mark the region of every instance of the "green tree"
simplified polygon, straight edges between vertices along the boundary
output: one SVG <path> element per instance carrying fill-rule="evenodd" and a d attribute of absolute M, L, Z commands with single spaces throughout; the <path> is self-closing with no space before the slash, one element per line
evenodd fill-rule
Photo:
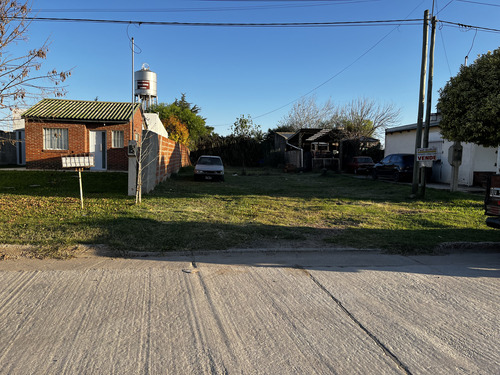
<path fill-rule="evenodd" d="M 244 115 L 240 115 L 242 116 L 238 117 L 231 127 L 231 131 L 233 136 L 237 137 L 246 138 L 253 138 L 258 141 L 260 141 L 263 139 L 264 135 L 261 129 L 260 125 L 254 124 L 252 119 L 249 114 L 246 119 Z"/>
<path fill-rule="evenodd" d="M 182 144 L 187 145 L 189 140 L 189 132 L 184 124 L 178 120 L 178 118 L 172 115 L 166 120 L 162 120 L 162 122 L 169 135 L 169 138 L 174 141 Z"/>
<path fill-rule="evenodd" d="M 182 94 L 181 99 L 176 99 L 172 104 L 162 103 L 150 107 L 148 111 L 158 113 L 160 118 L 164 123 L 169 120 L 172 116 L 176 117 L 180 122 L 186 126 L 189 133 L 189 148 L 196 149 L 198 142 L 203 136 L 208 135 L 213 131 L 213 128 L 206 126 L 206 119 L 199 115 L 200 109 L 197 105 L 193 105 L 186 101 L 185 94 Z"/>
<path fill-rule="evenodd" d="M 458 74 L 450 79 L 444 87 L 439 91 L 440 95 L 436 109 L 441 112 L 442 118 L 440 124 L 442 136 L 450 141 L 469 142 L 488 147 L 497 147 L 500 143 L 500 48 L 480 56 L 471 66 L 462 66 Z"/>

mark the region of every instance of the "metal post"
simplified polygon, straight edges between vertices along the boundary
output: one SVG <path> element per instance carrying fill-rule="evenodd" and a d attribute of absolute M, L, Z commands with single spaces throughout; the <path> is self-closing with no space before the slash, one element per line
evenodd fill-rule
<path fill-rule="evenodd" d="M 412 188 L 412 196 L 416 196 L 418 191 L 419 179 L 420 173 L 419 164 L 416 157 L 417 149 L 421 147 L 423 117 L 425 98 L 425 87 L 426 71 L 427 61 L 428 39 L 428 24 L 429 10 L 425 10 L 424 14 L 423 33 L 422 58 L 421 67 L 420 87 L 418 113 L 416 134 L 414 166 Z"/>

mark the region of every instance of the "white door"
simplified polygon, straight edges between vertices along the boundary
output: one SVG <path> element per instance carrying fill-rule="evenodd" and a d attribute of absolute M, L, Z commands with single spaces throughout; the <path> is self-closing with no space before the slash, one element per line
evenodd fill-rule
<path fill-rule="evenodd" d="M 89 131 L 89 144 L 90 152 L 94 154 L 95 166 L 89 169 L 94 170 L 106 170 L 106 131 Z"/>

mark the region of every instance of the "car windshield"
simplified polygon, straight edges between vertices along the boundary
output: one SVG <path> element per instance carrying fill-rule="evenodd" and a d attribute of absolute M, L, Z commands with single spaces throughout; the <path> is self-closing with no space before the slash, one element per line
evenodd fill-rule
<path fill-rule="evenodd" d="M 404 162 L 408 164 L 412 164 L 414 161 L 414 155 L 403 155 L 402 157 Z"/>
<path fill-rule="evenodd" d="M 371 163 L 373 162 L 371 158 L 369 157 L 362 157 L 357 159 L 358 163 Z"/>
<path fill-rule="evenodd" d="M 222 165 L 222 162 L 220 158 L 206 157 L 200 157 L 197 163 L 197 164 L 208 165 Z"/>

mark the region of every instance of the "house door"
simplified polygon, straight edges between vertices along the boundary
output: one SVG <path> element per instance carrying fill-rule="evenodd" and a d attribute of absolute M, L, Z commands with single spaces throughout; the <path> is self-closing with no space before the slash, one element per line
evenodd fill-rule
<path fill-rule="evenodd" d="M 106 170 L 106 131 L 89 131 L 89 144 L 90 152 L 94 154 L 95 162 L 95 166 L 89 169 L 94 170 Z"/>

